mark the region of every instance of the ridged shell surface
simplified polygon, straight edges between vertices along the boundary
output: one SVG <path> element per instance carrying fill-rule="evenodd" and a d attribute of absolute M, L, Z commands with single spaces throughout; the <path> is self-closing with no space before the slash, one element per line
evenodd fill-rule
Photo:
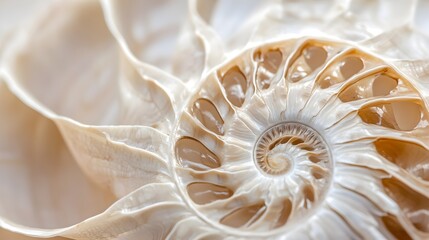
<path fill-rule="evenodd" d="M 429 38 L 428 3 L 424 1 L 300 1 L 260 0 L 218 1 L 56 0 L 50 1 L 27 1 L 24 7 L 10 0 L 0 4 L 0 239 L 342 239 L 429 239 Z"/>

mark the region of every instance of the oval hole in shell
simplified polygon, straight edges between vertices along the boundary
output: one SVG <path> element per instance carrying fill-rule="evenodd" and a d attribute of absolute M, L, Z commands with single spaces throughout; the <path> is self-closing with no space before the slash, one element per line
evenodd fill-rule
<path fill-rule="evenodd" d="M 264 203 L 259 203 L 257 204 L 240 208 L 233 211 L 227 215 L 223 217 L 220 221 L 221 224 L 236 228 L 237 228 L 241 227 L 245 225 L 249 225 L 257 220 L 262 216 L 266 209 L 266 207 Z"/>
<path fill-rule="evenodd" d="M 241 70 L 240 71 L 239 67 L 235 66 L 227 71 L 222 77 L 221 80 L 222 85 L 224 88 L 226 92 L 227 98 L 231 103 L 232 104 L 237 107 L 241 107 L 244 101 L 246 92 L 247 90 L 247 80 L 245 76 Z"/>
<path fill-rule="evenodd" d="M 358 114 L 363 121 L 369 124 L 372 124 L 382 126 L 393 129 L 405 131 L 410 131 L 416 128 L 421 121 L 423 117 L 420 105 L 414 102 L 403 100 L 405 101 L 397 101 L 390 103 L 385 103 L 377 104 L 363 108 L 358 111 Z"/>
<path fill-rule="evenodd" d="M 187 191 L 189 195 L 193 202 L 194 202 L 201 205 L 210 203 L 218 200 L 230 198 L 233 194 L 233 191 L 230 189 L 224 186 L 217 185 L 210 183 L 199 182 L 195 182 L 190 184 L 187 187 Z"/>
<path fill-rule="evenodd" d="M 422 146 L 415 143 L 409 142 L 393 139 L 377 139 L 374 143 L 376 149 L 379 154 L 391 162 L 405 170 L 410 173 L 416 177 L 429 182 L 429 151 Z"/>
<path fill-rule="evenodd" d="M 341 62 L 340 66 L 340 70 L 342 77 L 343 75 L 344 80 L 346 80 L 348 79 L 359 72 L 364 68 L 364 64 L 361 58 L 354 56 L 349 56 Z"/>
<path fill-rule="evenodd" d="M 428 198 L 412 189 L 397 179 L 393 177 L 391 178 L 386 178 L 382 180 L 382 184 L 388 196 L 389 196 L 397 203 L 404 214 L 410 221 L 414 226 L 418 230 L 429 234 L 429 198 Z"/>
<path fill-rule="evenodd" d="M 218 111 L 216 107 L 210 100 L 202 98 L 200 98 L 195 101 L 192 108 L 192 112 L 193 116 L 197 118 L 206 128 L 215 133 L 219 135 L 223 135 L 224 131 L 223 127 L 224 123 L 224 122 Z"/>
<path fill-rule="evenodd" d="M 191 168 L 195 170 L 208 170 L 220 167 L 221 165 L 219 158 L 212 152 L 208 149 L 199 141 L 193 138 L 189 137 L 183 137 L 177 141 L 175 147 L 176 157 L 182 166 Z"/>

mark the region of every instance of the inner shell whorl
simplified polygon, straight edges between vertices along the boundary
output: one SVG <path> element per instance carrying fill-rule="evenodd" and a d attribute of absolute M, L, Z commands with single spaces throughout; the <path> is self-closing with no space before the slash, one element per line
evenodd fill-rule
<path fill-rule="evenodd" d="M 299 155 L 302 160 L 302 154 L 306 158 L 314 163 L 325 162 L 329 162 L 329 156 L 327 147 L 321 136 L 313 129 L 303 124 L 292 122 L 283 122 L 267 129 L 259 138 L 256 142 L 254 148 L 254 158 L 256 166 L 260 169 L 263 174 L 272 176 L 288 174 L 292 169 L 297 160 Z"/>

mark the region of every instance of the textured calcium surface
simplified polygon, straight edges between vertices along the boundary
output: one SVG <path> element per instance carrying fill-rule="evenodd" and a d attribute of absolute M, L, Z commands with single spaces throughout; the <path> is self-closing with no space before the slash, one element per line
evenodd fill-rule
<path fill-rule="evenodd" d="M 381 235 L 408 238 L 417 232 L 427 233 L 428 209 L 424 205 L 429 199 L 416 192 L 415 185 L 409 185 L 409 178 L 423 186 L 427 183 L 428 150 L 413 139 L 425 132 L 428 126 L 426 119 L 426 106 L 410 81 L 387 63 L 352 45 L 337 42 L 305 38 L 292 41 L 278 42 L 248 49 L 209 74 L 189 102 L 177 125 L 173 170 L 184 197 L 199 217 L 210 223 L 213 227 L 237 236 L 250 236 L 255 233 L 264 236 L 278 236 L 300 232 L 300 227 L 323 224 L 322 220 L 326 210 L 331 210 L 354 230 L 353 221 L 362 221 L 369 217 L 379 224 L 378 230 Z M 403 212 L 392 213 L 380 204 L 395 203 Z M 348 212 L 362 208 L 372 209 L 368 216 Z M 395 165 L 401 174 L 401 179 L 388 174 Z M 352 230 L 355 237 L 368 236 L 363 232 Z M 374 158 L 370 167 L 363 163 Z M 372 202 L 375 193 L 380 202 Z"/>
<path fill-rule="evenodd" d="M 428 2 L 403 0 L 297 1 L 260 0 L 173 0 L 147 1 L 125 0 L 72 0 L 24 1 L 0 0 L 0 239 L 68 238 L 77 239 L 429 239 L 429 127 L 428 119 L 429 45 Z M 45 9 L 34 16 L 34 4 Z"/>

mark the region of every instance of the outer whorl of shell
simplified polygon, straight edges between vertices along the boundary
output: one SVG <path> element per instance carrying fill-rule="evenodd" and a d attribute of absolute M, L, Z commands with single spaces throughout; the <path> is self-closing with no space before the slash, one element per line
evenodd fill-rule
<path fill-rule="evenodd" d="M 156 0 L 25 0 L 29 5 L 44 2 L 46 8 L 27 22 L 16 22 L 35 11 L 31 7 L 15 16 L 12 4 L 20 11 L 23 0 L 0 1 L 0 239 L 33 239 L 37 238 L 74 239 L 275 239 L 324 240 L 341 239 L 429 239 L 429 31 L 427 17 L 429 2 L 425 0 L 322 0 Z M 4 22 L 11 32 L 4 32 Z"/>
<path fill-rule="evenodd" d="M 173 140 L 174 144 L 173 169 L 184 199 L 198 216 L 220 231 L 237 236 L 267 236 L 299 234 L 303 226 L 320 226 L 347 229 L 346 235 L 358 238 L 369 238 L 377 236 L 394 237 L 400 239 L 429 237 L 429 170 L 429 151 L 425 144 L 428 132 L 427 109 L 413 83 L 388 63 L 350 44 L 326 40 L 310 39 L 297 39 L 272 43 L 248 49 L 210 73 L 190 100 L 178 122 Z M 379 230 L 356 228 L 366 221 L 377 222 Z"/>

